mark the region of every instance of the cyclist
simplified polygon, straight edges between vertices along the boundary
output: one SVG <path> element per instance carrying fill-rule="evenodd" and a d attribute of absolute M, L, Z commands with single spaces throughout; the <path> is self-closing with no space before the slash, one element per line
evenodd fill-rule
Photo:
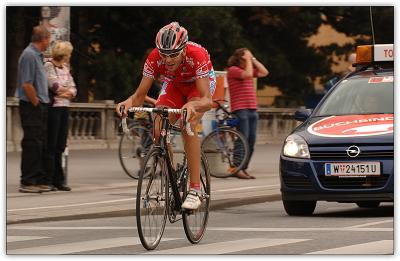
<path fill-rule="evenodd" d="M 146 95 L 153 82 L 159 75 L 163 76 L 162 88 L 156 103 L 156 107 L 165 107 L 179 109 L 187 109 L 187 119 L 195 135 L 189 136 L 183 128 L 182 135 L 184 142 L 185 153 L 188 161 L 188 165 L 190 176 L 190 190 L 181 208 L 193 210 L 201 206 L 200 195 L 201 186 L 200 181 L 200 158 L 201 154 L 200 145 L 200 140 L 196 131 L 196 127 L 205 112 L 211 108 L 212 104 L 212 95 L 215 89 L 215 73 L 207 50 L 198 44 L 188 41 L 188 32 L 184 27 L 180 26 L 178 22 L 172 22 L 159 30 L 155 39 L 156 47 L 149 55 L 144 66 L 142 79 L 135 93 L 127 99 L 117 105 L 116 110 L 119 115 L 120 106 L 125 105 L 124 117 L 127 113 L 127 110 L 131 107 L 142 105 Z M 159 117 L 157 117 L 154 123 L 155 133 L 155 139 L 157 143 L 160 132 L 159 127 L 160 126 Z M 176 117 L 171 115 L 170 122 L 175 122 L 179 116 Z"/>

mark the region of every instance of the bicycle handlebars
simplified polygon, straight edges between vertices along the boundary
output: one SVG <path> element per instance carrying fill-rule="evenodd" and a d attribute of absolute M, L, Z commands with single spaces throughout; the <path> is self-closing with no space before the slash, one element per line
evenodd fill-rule
<path fill-rule="evenodd" d="M 193 136 L 194 134 L 192 130 L 191 131 L 190 123 L 186 121 L 186 116 L 187 112 L 186 109 L 179 109 L 159 108 L 154 108 L 136 107 L 132 107 L 127 110 L 130 112 L 145 112 L 161 114 L 163 113 L 174 114 L 181 114 L 183 117 L 183 121 L 186 131 L 189 136 Z M 127 117 L 123 117 L 121 122 L 122 128 L 125 133 L 129 133 L 129 129 L 127 125 Z M 123 114 L 125 107 L 122 105 L 120 109 L 121 114 Z"/>

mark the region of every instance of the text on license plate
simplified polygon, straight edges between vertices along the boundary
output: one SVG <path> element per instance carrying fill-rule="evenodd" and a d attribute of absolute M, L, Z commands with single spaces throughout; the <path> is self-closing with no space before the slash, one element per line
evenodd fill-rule
<path fill-rule="evenodd" d="M 378 162 L 365 162 L 361 163 L 325 163 L 325 175 L 328 176 L 332 175 L 333 176 L 338 176 L 359 175 L 363 175 L 361 176 L 370 175 L 379 175 L 381 174 L 380 167 L 380 163 Z"/>

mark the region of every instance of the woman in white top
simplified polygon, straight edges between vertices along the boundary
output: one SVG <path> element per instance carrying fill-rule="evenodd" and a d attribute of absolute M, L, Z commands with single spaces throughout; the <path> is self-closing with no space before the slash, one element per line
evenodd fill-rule
<path fill-rule="evenodd" d="M 65 177 L 62 165 L 62 154 L 66 147 L 68 132 L 69 107 L 71 99 L 75 97 L 77 92 L 74 80 L 70 73 L 69 63 L 73 49 L 73 47 L 71 43 L 67 41 L 60 41 L 55 44 L 52 50 L 52 57 L 51 61 L 45 63 L 45 68 L 48 76 L 49 88 L 49 95 L 51 92 L 54 98 L 49 108 L 48 121 L 48 125 L 47 166 L 46 171 L 50 181 L 51 179 L 53 184 L 48 184 L 55 190 L 69 191 L 72 189 L 65 185 Z"/>

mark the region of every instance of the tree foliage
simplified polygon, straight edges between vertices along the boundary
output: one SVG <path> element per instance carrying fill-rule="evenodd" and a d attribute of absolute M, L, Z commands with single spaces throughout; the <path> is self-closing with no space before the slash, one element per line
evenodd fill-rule
<path fill-rule="evenodd" d="M 322 7 L 321 10 L 326 16 L 326 23 L 330 24 L 337 30 L 357 39 L 357 44 L 372 44 L 372 27 L 374 27 L 375 43 L 378 44 L 394 43 L 394 7 L 371 7 L 373 26 L 371 24 L 371 18 L 370 7 L 366 6 L 359 6 L 357 7 L 340 7 L 336 8 Z"/>
<path fill-rule="evenodd" d="M 354 38 L 357 44 L 371 43 L 370 8 L 366 6 L 345 6 L 341 7 L 329 6 L 275 6 L 271 7 L 241 6 L 193 6 L 163 6 L 95 7 L 73 6 L 71 10 L 71 40 L 74 46 L 73 67 L 75 77 L 79 86 L 79 95 L 82 101 L 86 100 L 87 93 L 94 93 L 94 99 L 113 99 L 117 101 L 124 99 L 133 92 L 139 83 L 145 53 L 149 48 L 153 48 L 155 36 L 159 28 L 172 21 L 179 21 L 189 32 L 189 39 L 208 48 L 215 70 L 224 70 L 228 58 L 236 48 L 248 47 L 258 59 L 264 63 L 270 72 L 269 76 L 259 81 L 259 88 L 266 84 L 279 87 L 284 95 L 300 103 L 306 97 L 314 92 L 314 83 L 317 78 L 328 78 L 331 74 L 332 54 L 345 54 L 355 49 L 353 45 L 340 46 L 336 43 L 326 46 L 310 46 L 307 39 L 316 33 L 321 25 L 328 24 L 338 31 Z M 394 7 L 377 6 L 372 8 L 376 43 L 394 43 Z M 8 40 L 14 32 L 8 26 L 12 24 L 23 26 L 18 21 L 24 13 L 13 10 L 13 17 L 7 8 L 7 48 L 10 46 Z M 23 7 L 12 7 L 16 9 Z"/>

